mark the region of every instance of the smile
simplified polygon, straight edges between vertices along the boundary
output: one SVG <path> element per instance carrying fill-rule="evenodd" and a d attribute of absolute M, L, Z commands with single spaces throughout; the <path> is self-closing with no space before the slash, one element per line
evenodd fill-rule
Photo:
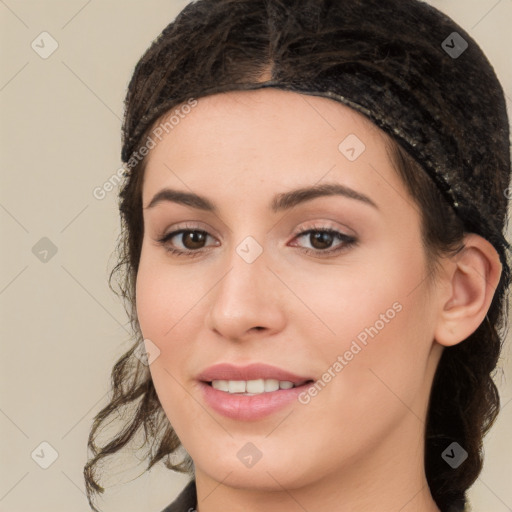
<path fill-rule="evenodd" d="M 297 398 L 299 394 L 307 389 L 315 380 L 311 377 L 297 375 L 281 368 L 265 364 L 255 363 L 245 366 L 238 366 L 226 363 L 222 363 L 207 368 L 196 377 L 201 391 L 203 401 L 208 408 L 227 418 L 239 421 L 255 421 L 263 419 L 293 404 L 297 404 Z"/>

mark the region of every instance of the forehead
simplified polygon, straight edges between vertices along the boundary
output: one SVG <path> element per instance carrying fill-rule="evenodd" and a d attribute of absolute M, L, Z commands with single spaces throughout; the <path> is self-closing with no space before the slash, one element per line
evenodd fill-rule
<path fill-rule="evenodd" d="M 277 88 L 268 87 L 263 89 L 244 91 L 231 91 L 199 98 L 198 104 L 186 118 L 191 120 L 204 121 L 205 115 L 212 119 L 222 117 L 233 117 L 240 116 L 246 119 L 252 116 L 290 123 L 300 120 L 306 123 L 300 125 L 300 130 L 305 131 L 308 126 L 320 129 L 328 129 L 335 130 L 342 127 L 343 121 L 348 122 L 356 129 L 367 131 L 377 137 L 385 135 L 370 119 L 344 104 L 333 99 L 320 96 L 302 94 Z M 197 120 L 198 112 L 201 112 L 203 119 Z"/>
<path fill-rule="evenodd" d="M 322 156 L 340 152 L 339 144 L 351 135 L 348 142 L 360 140 L 357 149 L 370 147 L 377 150 L 383 150 L 387 135 L 362 114 L 341 103 L 329 98 L 300 94 L 273 88 L 266 88 L 252 91 L 233 91 L 199 98 L 194 108 L 179 106 L 174 108 L 156 122 L 151 133 L 154 137 L 157 146 L 149 152 L 146 162 L 167 157 L 176 157 L 178 150 L 182 154 L 202 143 L 201 156 L 207 154 L 218 155 L 224 151 L 236 149 L 249 151 L 268 150 L 270 143 L 275 154 L 281 148 L 283 153 L 288 152 L 289 159 L 301 154 L 301 148 L 315 146 L 315 156 L 321 160 Z M 199 157 L 196 147 L 194 153 L 188 152 L 189 157 Z M 180 115 L 171 115 L 181 111 Z M 210 144 L 204 144 L 206 138 Z"/>
<path fill-rule="evenodd" d="M 195 107 L 182 111 L 187 113 L 175 118 L 176 123 L 161 138 L 148 155 L 144 174 L 143 195 L 145 205 L 161 187 L 208 191 L 227 203 L 232 202 L 234 196 L 254 197 L 326 181 L 337 181 L 355 189 L 370 191 L 386 183 L 392 187 L 383 193 L 393 196 L 401 186 L 387 154 L 385 143 L 386 135 L 366 117 L 343 104 L 332 99 L 268 88 L 252 91 L 235 91 L 199 98 Z M 165 115 L 159 122 L 165 122 Z M 269 199 L 261 197 L 262 202 Z"/>

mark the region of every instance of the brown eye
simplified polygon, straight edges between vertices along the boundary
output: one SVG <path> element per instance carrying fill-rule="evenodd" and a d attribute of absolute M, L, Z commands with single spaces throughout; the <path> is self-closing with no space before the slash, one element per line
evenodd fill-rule
<path fill-rule="evenodd" d="M 183 229 L 169 233 L 158 240 L 158 241 L 169 252 L 180 255 L 199 255 L 206 246 L 207 239 L 210 235 L 206 232 L 201 230 Z"/>
<path fill-rule="evenodd" d="M 181 231 L 182 238 L 182 242 L 185 248 L 191 250 L 199 249 L 203 248 L 205 242 L 207 237 L 207 233 L 202 231 Z"/>
<path fill-rule="evenodd" d="M 313 248 L 320 250 L 327 249 L 331 246 L 334 240 L 334 235 L 330 232 L 319 231 L 315 232 L 310 232 L 310 242 Z"/>
<path fill-rule="evenodd" d="M 322 227 L 322 228 L 309 229 L 296 234 L 294 239 L 299 239 L 303 238 L 309 242 L 310 247 L 304 247 L 302 248 L 305 253 L 322 257 L 336 254 L 357 244 L 357 240 L 355 237 L 347 235 L 336 230 Z M 332 247 L 335 241 L 339 242 Z"/>

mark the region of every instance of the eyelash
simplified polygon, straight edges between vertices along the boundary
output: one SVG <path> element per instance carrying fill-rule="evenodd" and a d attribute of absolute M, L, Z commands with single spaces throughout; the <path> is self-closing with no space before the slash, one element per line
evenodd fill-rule
<path fill-rule="evenodd" d="M 294 234 L 294 239 L 313 233 L 327 233 L 332 235 L 337 239 L 344 242 L 333 249 L 321 250 L 317 249 L 301 248 L 305 254 L 323 257 L 335 255 L 356 245 L 358 241 L 355 237 L 345 234 L 333 229 L 325 227 L 317 227 L 306 229 Z M 177 235 L 195 232 L 208 236 L 212 236 L 207 232 L 196 227 L 189 227 L 176 230 L 157 239 L 158 244 L 164 247 L 165 250 L 175 256 L 187 256 L 193 258 L 199 256 L 205 252 L 204 249 L 192 250 L 183 250 L 174 248 L 169 246 L 168 242 Z"/>

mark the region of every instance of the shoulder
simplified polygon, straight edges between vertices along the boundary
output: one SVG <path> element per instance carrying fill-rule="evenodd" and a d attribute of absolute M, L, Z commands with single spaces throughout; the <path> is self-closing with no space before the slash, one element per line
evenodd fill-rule
<path fill-rule="evenodd" d="M 181 492 L 175 500 L 163 510 L 160 512 L 195 512 L 197 505 L 197 496 L 196 491 L 195 480 L 191 480 Z"/>

